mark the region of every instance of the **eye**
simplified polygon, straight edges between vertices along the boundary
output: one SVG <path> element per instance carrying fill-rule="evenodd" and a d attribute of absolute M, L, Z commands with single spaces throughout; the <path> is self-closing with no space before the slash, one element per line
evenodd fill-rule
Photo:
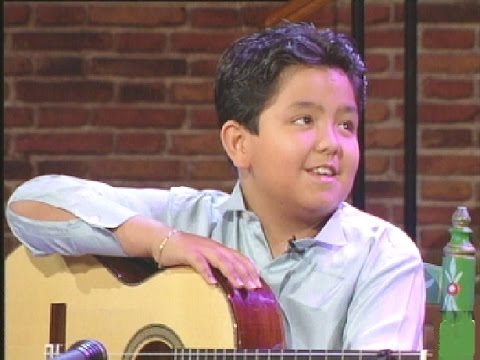
<path fill-rule="evenodd" d="M 352 133 L 356 133 L 357 129 L 356 123 L 355 122 L 350 120 L 345 120 L 347 121 L 342 121 L 339 123 L 339 127 L 342 129 Z"/>
<path fill-rule="evenodd" d="M 303 116 L 295 118 L 293 122 L 294 124 L 303 125 L 308 125 L 313 123 L 313 119 L 311 116 L 307 115 L 305 116 Z"/>

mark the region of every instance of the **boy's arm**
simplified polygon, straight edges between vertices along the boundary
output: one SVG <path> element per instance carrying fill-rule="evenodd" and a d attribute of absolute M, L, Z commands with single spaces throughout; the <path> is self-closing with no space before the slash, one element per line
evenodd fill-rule
<path fill-rule="evenodd" d="M 60 253 L 66 255 L 96 254 L 101 255 L 151 257 L 155 254 L 159 254 L 159 248 L 172 229 L 148 216 L 148 208 L 140 199 L 133 196 L 134 190 L 112 188 L 105 184 L 69 177 L 47 176 L 34 179 L 17 189 L 11 197 L 7 206 L 7 219 L 14 235 L 36 254 Z M 259 285 L 257 272 L 252 262 L 241 254 L 218 243 L 206 238 L 182 232 L 175 232 L 167 242 L 159 259 L 163 266 L 178 265 L 189 265 L 199 272 L 208 282 L 214 282 L 209 264 L 218 268 L 229 279 L 233 286 L 252 288 Z"/>
<path fill-rule="evenodd" d="M 380 350 L 384 349 L 399 350 L 412 350 L 417 351 L 423 349 L 423 330 L 425 307 L 425 289 L 423 264 L 417 247 L 400 229 L 387 229 L 372 250 L 359 278 L 354 295 L 349 308 L 344 335 L 344 346 L 348 349 L 363 349 Z"/>

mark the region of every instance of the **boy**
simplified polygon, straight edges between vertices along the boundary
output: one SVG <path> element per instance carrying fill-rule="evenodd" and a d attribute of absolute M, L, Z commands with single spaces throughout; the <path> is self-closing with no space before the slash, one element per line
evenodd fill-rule
<path fill-rule="evenodd" d="M 168 190 L 115 188 L 106 184 L 63 176 L 44 176 L 33 179 L 19 187 L 9 200 L 7 218 L 14 234 L 36 255 L 55 253 L 70 255 L 90 254 L 124 256 L 151 256 L 162 266 L 182 264 L 191 266 L 209 282 L 214 283 L 210 268 L 217 267 L 234 286 L 251 289 L 259 287 L 259 273 L 273 289 L 284 312 L 288 344 L 289 348 L 332 349 L 368 349 L 421 350 L 425 292 L 422 262 L 417 247 L 401 230 L 380 219 L 362 212 L 344 202 L 351 190 L 359 159 L 357 135 L 359 109 L 363 106 L 366 82 L 364 64 L 348 37 L 326 30 L 318 30 L 313 25 L 288 23 L 239 39 L 224 53 L 218 69 L 215 98 L 223 147 L 238 172 L 238 181 L 231 195 L 211 190 L 200 191 L 183 187 Z"/>

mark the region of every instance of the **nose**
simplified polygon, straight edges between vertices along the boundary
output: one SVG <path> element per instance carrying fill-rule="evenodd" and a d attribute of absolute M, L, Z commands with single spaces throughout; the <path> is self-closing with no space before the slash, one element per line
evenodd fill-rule
<path fill-rule="evenodd" d="M 317 129 L 317 134 L 316 151 L 323 153 L 330 154 L 335 154 L 339 152 L 340 148 L 340 140 L 338 131 L 336 127 L 331 124 L 324 124 Z"/>

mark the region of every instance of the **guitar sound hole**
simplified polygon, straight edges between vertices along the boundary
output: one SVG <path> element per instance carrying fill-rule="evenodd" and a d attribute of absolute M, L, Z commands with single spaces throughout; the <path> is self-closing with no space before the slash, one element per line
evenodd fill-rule
<path fill-rule="evenodd" d="M 153 341 L 146 344 L 139 350 L 137 356 L 136 354 L 135 360 L 173 360 L 173 356 L 170 353 L 172 349 L 164 342 L 160 341 Z M 156 355 L 151 356 L 155 353 Z"/>
<path fill-rule="evenodd" d="M 184 348 L 184 346 L 177 334 L 173 330 L 166 326 L 161 324 L 151 324 L 139 329 L 130 340 L 124 352 L 123 360 L 168 360 L 173 359 L 172 349 Z"/>

